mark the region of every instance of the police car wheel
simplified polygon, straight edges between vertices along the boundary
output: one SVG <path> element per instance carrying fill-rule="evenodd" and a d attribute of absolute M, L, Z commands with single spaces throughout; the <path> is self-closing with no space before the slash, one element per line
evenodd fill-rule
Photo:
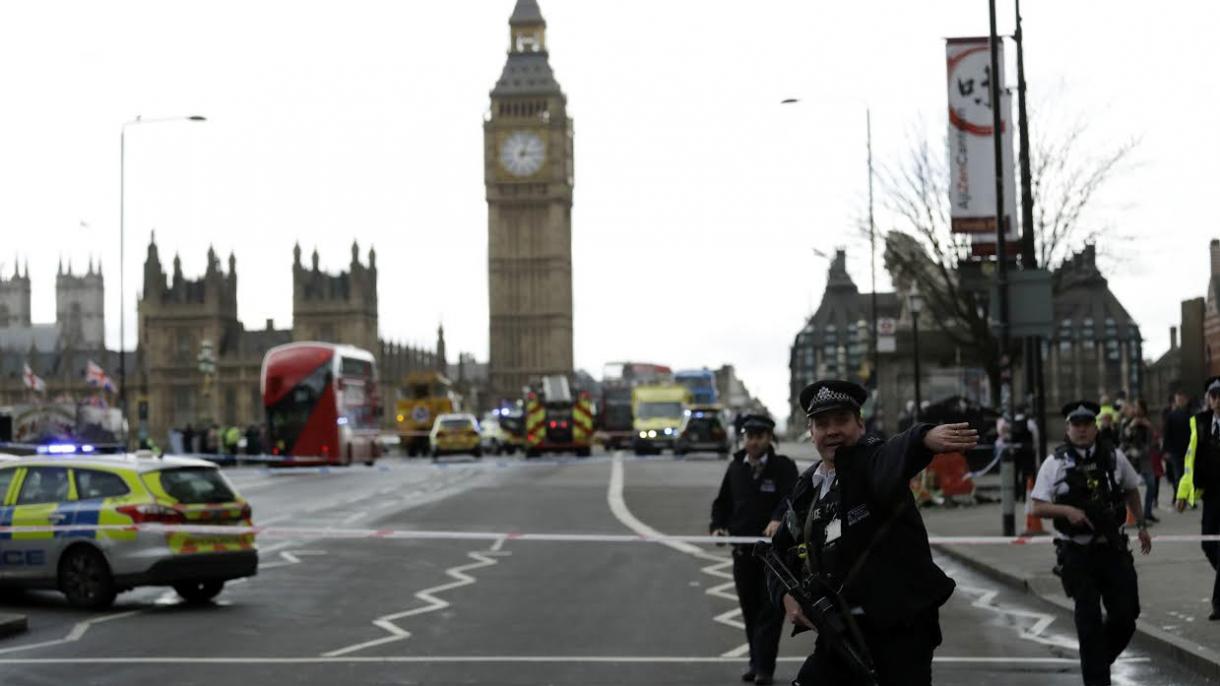
<path fill-rule="evenodd" d="M 174 589 L 186 602 L 197 604 L 208 602 L 217 596 L 223 589 L 225 581 L 195 581 L 181 583 L 172 585 Z"/>
<path fill-rule="evenodd" d="M 103 609 L 112 605 L 117 593 L 106 559 L 94 549 L 83 546 L 78 546 L 67 551 L 62 558 L 59 567 L 59 586 L 72 606 L 85 609 Z"/>

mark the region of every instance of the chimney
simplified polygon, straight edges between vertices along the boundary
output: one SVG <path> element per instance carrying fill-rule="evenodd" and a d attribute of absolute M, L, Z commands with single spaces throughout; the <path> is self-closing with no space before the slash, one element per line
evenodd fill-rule
<path fill-rule="evenodd" d="M 1170 350 L 1176 350 L 1178 346 L 1178 342 L 1177 338 L 1178 330 L 1176 326 L 1170 326 Z"/>
<path fill-rule="evenodd" d="M 274 328 L 274 320 L 271 318 L 266 318 L 266 331 L 272 331 Z"/>
<path fill-rule="evenodd" d="M 1216 239 L 1212 239 L 1210 243 L 1210 272 L 1211 276 L 1216 276 L 1220 275 L 1220 240 Z"/>

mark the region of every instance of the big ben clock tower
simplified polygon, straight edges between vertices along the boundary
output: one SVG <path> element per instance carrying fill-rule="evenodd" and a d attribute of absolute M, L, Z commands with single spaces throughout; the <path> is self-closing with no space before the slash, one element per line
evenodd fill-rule
<path fill-rule="evenodd" d="M 510 19 L 510 44 L 505 68 L 490 95 L 490 111 L 484 124 L 485 178 L 488 219 L 489 294 L 490 298 L 489 379 L 494 398 L 519 398 L 523 386 L 545 375 L 573 372 L 573 324 L 571 246 L 571 210 L 573 194 L 573 128 L 566 112 L 566 99 L 550 68 L 545 39 L 546 23 L 535 0 L 518 0 Z"/>

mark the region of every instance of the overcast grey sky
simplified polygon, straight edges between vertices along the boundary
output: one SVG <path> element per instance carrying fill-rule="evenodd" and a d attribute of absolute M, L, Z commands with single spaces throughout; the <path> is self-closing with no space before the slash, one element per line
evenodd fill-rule
<path fill-rule="evenodd" d="M 54 320 L 54 267 L 61 256 L 79 268 L 94 254 L 106 264 L 108 341 L 118 341 L 119 130 L 133 116 L 206 115 L 209 122 L 146 125 L 128 131 L 128 339 L 134 343 L 135 300 L 149 233 L 155 227 L 163 262 L 179 251 L 188 278 L 201 273 L 208 244 L 237 255 L 240 318 L 250 327 L 290 325 L 292 243 L 319 248 L 324 269 L 346 267 L 352 240 L 378 249 L 382 336 L 430 344 L 442 319 L 450 347 L 487 356 L 486 230 L 481 125 L 490 90 L 504 63 L 512 0 L 361 2 L 156 2 L 6 2 L 0 5 L 0 173 L 0 269 L 9 274 L 14 254 L 30 261 L 36 321 Z M 748 385 L 779 415 L 785 414 L 788 345 L 824 289 L 826 264 L 810 250 L 847 246 L 851 275 L 867 289 L 868 248 L 851 227 L 866 205 L 863 102 L 871 104 L 877 163 L 892 163 L 920 125 L 936 143 L 945 129 L 944 37 L 986 34 L 986 0 L 811 2 L 541 0 L 553 68 L 569 99 L 577 137 L 573 232 L 576 361 L 597 375 L 609 360 L 642 359 L 682 366 L 736 364 Z M 1108 272 L 1113 289 L 1142 326 L 1149 357 L 1164 352 L 1180 299 L 1202 295 L 1208 277 L 1207 240 L 1220 234 L 1210 203 L 1217 187 L 1216 60 L 1211 34 L 1220 20 L 1220 3 L 1075 2 L 1028 0 L 1024 6 L 1030 98 L 1058 117 L 1091 120 L 1086 148 L 1098 151 L 1126 137 L 1142 137 L 1135 166 L 1109 186 L 1087 221 L 1142 236 Z M 1000 31 L 1012 30 L 1012 2 L 1001 1 Z M 797 107 L 778 105 L 785 96 L 804 99 Z"/>

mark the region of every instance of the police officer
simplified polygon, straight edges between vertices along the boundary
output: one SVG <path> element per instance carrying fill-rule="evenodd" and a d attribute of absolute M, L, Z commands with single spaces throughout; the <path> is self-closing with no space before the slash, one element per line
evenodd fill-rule
<path fill-rule="evenodd" d="M 1182 512 L 1188 503 L 1193 507 L 1198 499 L 1202 499 L 1202 535 L 1220 535 L 1220 375 L 1208 380 L 1205 387 L 1208 409 L 1190 418 L 1190 440 L 1186 451 L 1184 472 L 1178 486 L 1176 505 L 1178 512 Z M 1209 620 L 1214 621 L 1220 620 L 1220 542 L 1206 541 L 1201 544 L 1205 555 L 1216 572 L 1213 584 Z"/>
<path fill-rule="evenodd" d="M 1110 666 L 1128 645 L 1140 612 L 1137 578 L 1123 526 L 1128 508 L 1138 521 L 1140 548 L 1145 555 L 1151 550 L 1151 540 L 1144 521 L 1139 492 L 1140 477 L 1119 449 L 1098 438 L 1098 419 L 1102 407 L 1090 401 L 1075 401 L 1064 406 L 1062 412 L 1067 422 L 1067 439 L 1041 467 L 1032 494 L 1034 516 L 1054 519 L 1058 567 L 1066 595 L 1074 599 L 1082 676 L 1085 686 L 1110 685 Z M 1104 622 L 1100 608 L 1103 601 L 1107 610 Z"/>
<path fill-rule="evenodd" d="M 809 419 L 812 439 L 821 459 L 800 476 L 791 498 L 792 511 L 771 542 L 777 552 L 787 557 L 789 569 L 798 571 L 808 581 L 815 574 L 840 592 L 860 631 L 881 685 L 921 686 L 931 684 L 932 651 L 940 644 L 939 608 L 950 597 L 956 584 L 932 561 L 927 533 L 907 483 L 928 465 L 935 453 L 969 450 L 977 444 L 977 432 L 965 424 L 933 425 L 917 423 L 887 441 L 866 433 L 860 410 L 869 393 L 856 383 L 839 380 L 822 380 L 803 388 L 799 399 Z M 804 663 L 793 685 L 845 685 L 859 683 L 859 679 L 825 636 L 818 635 L 813 654 Z M 813 626 L 793 598 L 773 583 L 775 599 L 781 601 L 797 633 Z"/>
<path fill-rule="evenodd" d="M 736 452 L 725 473 L 718 495 L 712 505 L 710 530 L 712 534 L 751 537 L 774 535 L 785 510 L 785 504 L 797 478 L 796 464 L 788 457 L 776 453 L 772 443 L 775 422 L 762 415 L 747 415 L 741 421 L 746 447 Z M 750 665 L 741 679 L 759 684 L 771 684 L 784 615 L 768 598 L 764 564 L 751 554 L 752 546 L 738 545 L 733 548 L 733 577 L 742 611 L 749 648 Z"/>

